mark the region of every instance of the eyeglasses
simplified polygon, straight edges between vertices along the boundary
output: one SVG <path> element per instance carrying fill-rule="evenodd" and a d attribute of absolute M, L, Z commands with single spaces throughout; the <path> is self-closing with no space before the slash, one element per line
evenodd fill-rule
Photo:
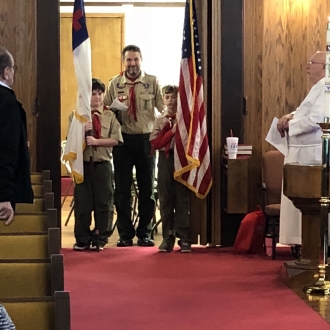
<path fill-rule="evenodd" d="M 18 68 L 16 64 L 12 65 L 7 67 L 10 68 L 12 68 L 15 72 Z"/>
<path fill-rule="evenodd" d="M 318 62 L 311 60 L 309 60 L 308 64 L 320 64 L 324 65 L 325 63 Z"/>

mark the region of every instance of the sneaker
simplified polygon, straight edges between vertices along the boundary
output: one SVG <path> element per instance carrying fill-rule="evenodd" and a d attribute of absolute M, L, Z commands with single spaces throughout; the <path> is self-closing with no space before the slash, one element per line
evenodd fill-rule
<path fill-rule="evenodd" d="M 187 242 L 181 242 L 180 240 L 179 244 L 181 248 L 181 252 L 184 253 L 190 253 L 191 251 L 191 244 Z"/>
<path fill-rule="evenodd" d="M 161 252 L 169 252 L 169 249 L 168 242 L 164 239 L 160 245 L 159 244 L 158 251 Z"/>
<path fill-rule="evenodd" d="M 138 238 L 137 245 L 140 246 L 151 247 L 155 245 L 152 239 L 148 237 L 143 237 L 145 238 Z"/>
<path fill-rule="evenodd" d="M 78 251 L 82 251 L 88 249 L 89 249 L 89 243 L 88 245 L 84 243 L 76 242 L 73 246 L 73 250 Z"/>
<path fill-rule="evenodd" d="M 171 252 L 173 250 L 175 242 L 175 237 L 173 236 L 171 236 L 163 240 L 158 249 L 160 253 L 161 252 Z"/>
<path fill-rule="evenodd" d="M 117 242 L 117 247 L 125 247 L 132 246 L 133 244 L 133 243 L 132 239 L 127 240 L 123 239 L 119 239 Z"/>
<path fill-rule="evenodd" d="M 104 249 L 105 244 L 103 243 L 99 243 L 99 251 L 103 251 Z M 92 243 L 91 247 L 89 248 L 92 250 L 96 251 L 97 249 L 96 243 Z"/>

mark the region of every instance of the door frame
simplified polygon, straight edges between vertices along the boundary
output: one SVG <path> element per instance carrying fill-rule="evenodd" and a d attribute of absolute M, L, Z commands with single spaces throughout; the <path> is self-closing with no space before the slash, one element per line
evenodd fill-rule
<path fill-rule="evenodd" d="M 58 227 L 61 228 L 61 184 L 60 161 L 61 150 L 60 141 L 60 69 L 59 34 L 60 4 L 58 0 L 36 0 L 37 16 L 36 32 L 37 48 L 37 95 L 36 104 L 37 126 L 37 171 L 50 170 L 53 191 L 54 193 L 54 208 L 58 209 L 57 219 Z"/>

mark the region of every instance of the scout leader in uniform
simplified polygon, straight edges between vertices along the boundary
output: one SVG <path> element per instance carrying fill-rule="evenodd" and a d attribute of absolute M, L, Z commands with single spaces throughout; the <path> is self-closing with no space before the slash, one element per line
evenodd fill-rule
<path fill-rule="evenodd" d="M 75 219 L 74 232 L 76 241 L 72 248 L 75 250 L 96 249 L 99 242 L 99 249 L 103 250 L 104 246 L 108 243 L 109 230 L 112 226 L 112 219 L 113 197 L 114 192 L 113 185 L 113 175 L 111 161 L 112 156 L 111 154 L 113 146 L 121 145 L 123 141 L 121 133 L 121 127 L 114 114 L 108 107 L 104 106 L 103 100 L 104 100 L 105 85 L 98 79 L 92 78 L 92 91 L 91 102 L 92 122 L 85 123 L 85 132 L 93 130 L 93 136 L 86 136 L 86 144 L 93 147 L 93 168 L 94 172 L 91 171 L 90 158 L 90 148 L 86 147 L 83 154 L 84 162 L 84 182 L 75 185 L 74 197 L 75 201 L 74 208 Z M 99 234 L 98 239 L 90 229 L 93 210 L 94 212 L 94 220 L 97 216 Z M 94 184 L 95 204 L 94 210 L 92 191 L 92 184 Z"/>
<path fill-rule="evenodd" d="M 149 225 L 153 216 L 155 207 L 154 188 L 155 155 L 150 156 L 151 150 L 149 139 L 155 119 L 155 107 L 161 113 L 164 107 L 162 99 L 161 88 L 156 77 L 145 73 L 140 68 L 142 57 L 140 48 L 134 45 L 127 45 L 122 52 L 122 57 L 125 71 L 111 79 L 108 85 L 104 102 L 116 112 L 121 124 L 124 145 L 113 149 L 115 177 L 115 203 L 117 214 L 118 231 L 120 238 L 117 243 L 117 247 L 124 247 L 133 245 L 133 238 L 137 235 L 139 246 L 155 246 L 150 237 L 150 230 Z M 132 223 L 131 214 L 131 188 L 133 177 L 133 169 L 134 165 L 136 170 L 136 178 L 139 192 L 138 201 L 139 223 L 136 232 Z M 118 100 L 128 107 L 126 111 L 119 111 L 112 106 L 114 100 Z"/>

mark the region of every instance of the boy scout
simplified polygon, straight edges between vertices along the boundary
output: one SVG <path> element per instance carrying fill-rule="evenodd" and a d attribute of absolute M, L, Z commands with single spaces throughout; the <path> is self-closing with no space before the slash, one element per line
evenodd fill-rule
<path fill-rule="evenodd" d="M 155 108 L 162 112 L 163 106 L 161 90 L 156 77 L 145 73 L 140 68 L 142 57 L 140 48 L 134 45 L 129 45 L 122 50 L 122 57 L 125 71 L 111 79 L 108 85 L 104 102 L 114 110 L 121 124 L 124 143 L 123 147 L 115 147 L 113 151 L 116 187 L 115 198 L 117 217 L 117 222 L 120 238 L 117 243 L 118 247 L 132 246 L 135 234 L 138 238 L 138 246 L 153 246 L 154 244 L 150 237 L 150 230 L 149 225 L 153 216 L 155 207 L 154 191 L 154 174 L 155 160 L 154 156 L 150 156 L 151 149 L 149 139 L 155 118 Z M 131 188 L 133 177 L 132 171 L 135 165 L 136 177 L 139 192 L 138 201 L 139 223 L 136 232 L 133 226 L 131 216 Z M 126 111 L 118 110 L 112 105 L 114 100 L 121 102 L 127 109 Z"/>
<path fill-rule="evenodd" d="M 171 252 L 175 242 L 175 236 L 180 239 L 178 243 L 181 248 L 181 252 L 191 252 L 190 205 L 190 190 L 182 184 L 174 179 L 174 156 L 175 134 L 177 127 L 176 115 L 177 109 L 177 101 L 178 87 L 174 85 L 168 85 L 163 87 L 163 98 L 166 108 L 163 114 L 156 118 L 153 130 L 151 134 L 150 139 L 153 150 L 159 150 L 158 169 L 158 186 L 160 206 L 160 211 L 162 222 L 162 230 L 163 240 L 159 247 L 159 252 Z M 170 231 L 174 231 L 175 235 L 169 235 Z"/>
<path fill-rule="evenodd" d="M 121 127 L 114 114 L 103 102 L 104 98 L 105 86 L 100 80 L 92 78 L 92 94 L 91 101 L 92 117 L 93 121 L 85 124 L 85 132 L 93 130 L 93 136 L 86 136 L 86 144 L 93 147 L 93 167 L 94 173 L 91 172 L 90 159 L 90 148 L 86 147 L 83 154 L 84 160 L 84 182 L 75 186 L 74 197 L 75 202 L 74 207 L 75 220 L 74 231 L 76 242 L 73 246 L 73 250 L 84 250 L 89 248 L 96 249 L 98 243 L 101 251 L 108 242 L 108 229 L 111 218 L 113 194 L 114 194 L 112 181 L 113 175 L 112 171 L 111 158 L 112 147 L 122 144 Z M 98 222 L 99 235 L 98 238 L 99 242 L 95 241 L 95 237 L 93 233 L 90 229 L 92 219 L 91 215 L 92 211 Z M 92 186 L 92 175 L 94 179 L 95 209 L 93 205 Z"/>

